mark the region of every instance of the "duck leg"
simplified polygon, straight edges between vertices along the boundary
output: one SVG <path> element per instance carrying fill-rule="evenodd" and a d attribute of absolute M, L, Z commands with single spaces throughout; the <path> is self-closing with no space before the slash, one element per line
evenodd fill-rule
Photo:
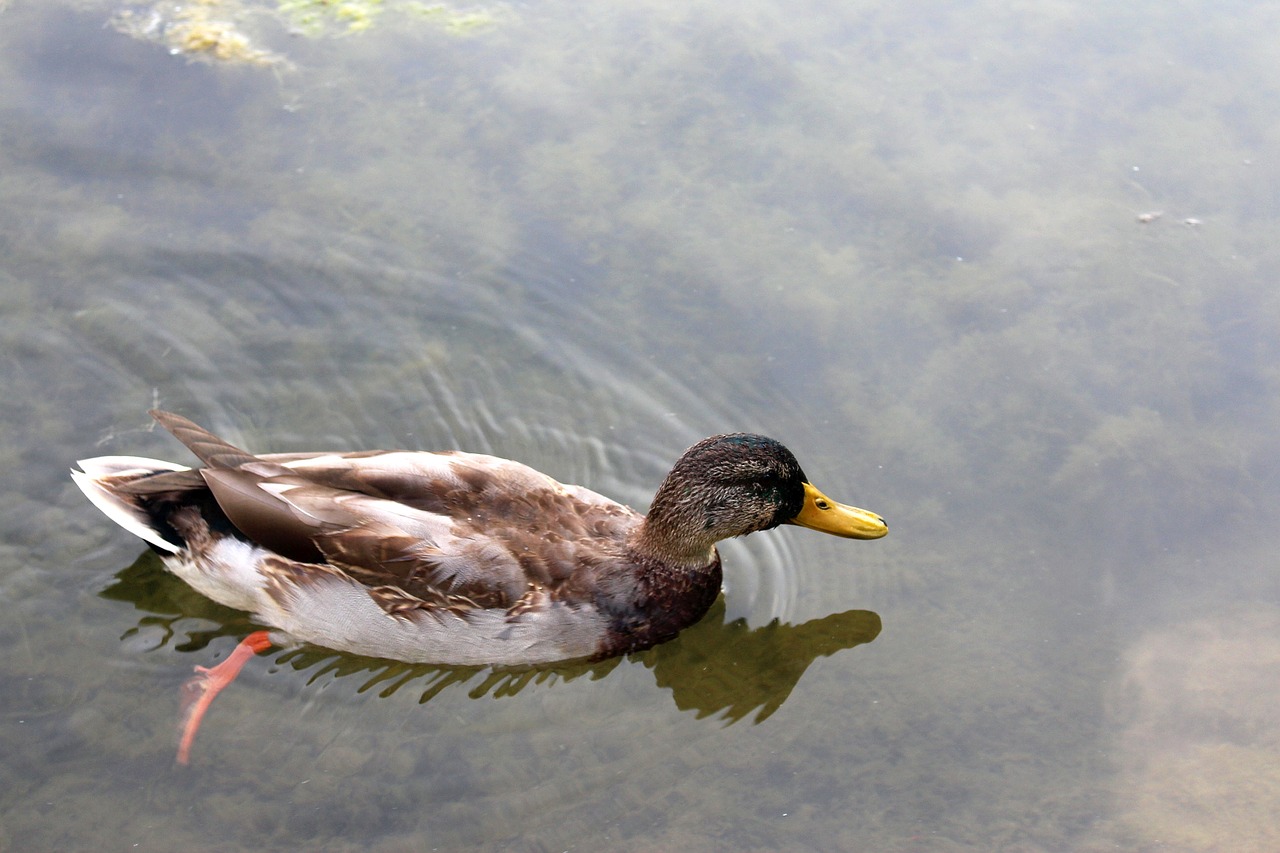
<path fill-rule="evenodd" d="M 200 724 L 211 703 L 218 693 L 232 682 L 250 658 L 272 646 L 268 631 L 255 631 L 241 641 L 227 659 L 212 668 L 195 666 L 196 674 L 182 687 L 182 731 L 176 761 L 182 765 L 188 764 L 190 751 Z"/>

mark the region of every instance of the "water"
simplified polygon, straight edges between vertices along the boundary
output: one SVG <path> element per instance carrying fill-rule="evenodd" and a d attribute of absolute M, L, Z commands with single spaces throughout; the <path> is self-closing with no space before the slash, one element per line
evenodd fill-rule
<path fill-rule="evenodd" d="M 536 4 L 431 11 L 393 2 L 328 17 L 311 4 L 167 4 L 12 1 L 0 16 L 0 353 L 0 452 L 12 484 L 0 499 L 0 849 L 1050 850 L 1273 850 L 1279 843 L 1280 584 L 1276 573 L 1278 301 L 1275 10 L 1249 5 L 896 5 Z M 507 455 L 642 508 L 677 454 L 711 432 L 752 429 L 784 440 L 827 494 L 885 514 L 891 536 L 866 544 L 786 529 L 727 543 L 724 605 L 669 646 L 607 664 L 519 674 L 412 667 L 301 648 L 264 655 L 214 704 L 188 769 L 173 766 L 179 688 L 193 667 L 222 659 L 253 624 L 189 591 L 84 501 L 65 475 L 74 459 L 114 452 L 188 459 L 144 414 L 154 404 L 177 410 L 254 450 L 456 448 Z"/>

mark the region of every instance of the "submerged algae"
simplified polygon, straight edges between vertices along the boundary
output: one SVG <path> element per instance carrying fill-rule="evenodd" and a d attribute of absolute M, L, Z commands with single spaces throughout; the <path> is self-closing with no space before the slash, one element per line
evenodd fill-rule
<path fill-rule="evenodd" d="M 496 24 L 497 18 L 493 12 L 481 9 L 476 9 L 465 11 L 452 9 L 440 3 L 431 4 L 416 2 L 405 3 L 405 9 L 415 15 L 432 21 L 451 34 L 460 35 L 466 34 L 487 28 Z"/>
<path fill-rule="evenodd" d="M 492 11 L 481 9 L 459 10 L 442 3 L 428 3 L 417 0 L 277 0 L 277 10 L 291 25 L 310 36 L 355 33 L 369 29 L 384 15 L 423 19 L 452 34 L 466 34 L 495 24 L 497 18 Z"/>
<path fill-rule="evenodd" d="M 272 65 L 282 61 L 282 57 L 257 45 L 254 38 L 241 29 L 244 7 L 238 0 L 197 0 L 184 6 L 158 2 L 144 8 L 122 10 L 113 17 L 112 24 L 116 30 L 139 39 L 157 42 L 168 46 L 171 52 L 200 59 L 251 65 Z"/>
<path fill-rule="evenodd" d="M 421 21 L 454 36 L 466 35 L 493 26 L 497 21 L 496 13 L 483 9 L 458 10 L 441 3 L 426 3 L 415 0 L 273 0 L 194 0 L 184 4 L 156 2 L 118 11 L 111 20 L 116 30 L 139 39 L 165 44 L 174 53 L 200 59 L 251 65 L 276 65 L 286 62 L 284 56 L 261 45 L 265 37 L 259 30 L 268 30 L 273 22 L 292 33 L 314 38 L 351 35 L 368 30 L 386 16 L 402 21 Z M 251 27 L 250 21 L 266 25 Z"/>
<path fill-rule="evenodd" d="M 387 6 L 382 0 L 279 0 L 277 7 L 280 13 L 295 27 L 305 34 L 315 36 L 324 34 L 332 29 L 353 33 L 368 29 Z"/>

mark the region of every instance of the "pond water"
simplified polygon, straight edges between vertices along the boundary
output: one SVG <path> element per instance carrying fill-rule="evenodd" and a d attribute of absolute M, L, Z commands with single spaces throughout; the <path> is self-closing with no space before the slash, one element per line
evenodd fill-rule
<path fill-rule="evenodd" d="M 0 6 L 1 453 L 10 477 L 0 500 L 0 849 L 1051 851 L 1280 849 L 1280 378 L 1279 11 L 1271 4 L 905 3 L 537 3 L 455 7 L 403 2 L 17 0 Z M 118 453 L 191 461 L 144 413 L 156 405 L 188 415 L 250 450 L 463 449 L 509 456 L 642 509 L 673 459 L 703 435 L 749 429 L 782 439 L 828 495 L 884 514 L 892 532 L 881 542 L 848 542 L 788 528 L 725 543 L 726 596 L 707 619 L 664 647 L 603 664 L 518 673 L 414 667 L 300 647 L 259 656 L 209 713 L 189 767 L 174 766 L 179 686 L 254 628 L 248 617 L 200 598 L 85 501 L 65 474 L 76 458 Z"/>

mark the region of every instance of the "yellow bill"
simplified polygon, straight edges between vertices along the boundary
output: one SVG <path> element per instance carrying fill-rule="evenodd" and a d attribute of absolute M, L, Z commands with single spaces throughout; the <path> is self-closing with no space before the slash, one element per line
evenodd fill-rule
<path fill-rule="evenodd" d="M 842 537 L 860 539 L 876 539 L 885 536 L 888 531 L 885 521 L 878 515 L 863 509 L 838 503 L 828 498 L 815 487 L 806 482 L 804 486 L 805 496 L 803 507 L 790 523 Z"/>

